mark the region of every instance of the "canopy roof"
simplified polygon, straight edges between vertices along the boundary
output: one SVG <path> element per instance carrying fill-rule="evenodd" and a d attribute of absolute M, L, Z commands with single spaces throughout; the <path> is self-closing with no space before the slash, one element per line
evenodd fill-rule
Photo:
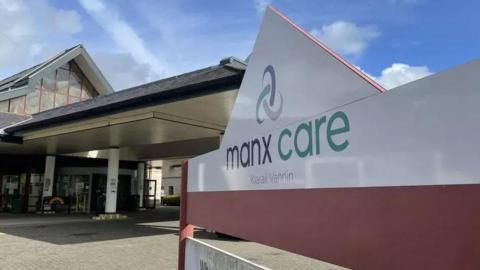
<path fill-rule="evenodd" d="M 19 123 L 5 129 L 4 141 L 12 141 L 11 137 L 19 138 L 22 144 L 0 143 L 0 154 L 22 153 L 27 154 L 67 154 L 106 149 L 113 146 L 121 148 L 121 159 L 138 160 L 197 155 L 217 148 L 219 144 L 219 139 L 225 130 L 230 113 L 243 77 L 246 66 L 243 62 L 230 57 L 217 65 L 135 87 L 32 115 L 31 119 Z"/>

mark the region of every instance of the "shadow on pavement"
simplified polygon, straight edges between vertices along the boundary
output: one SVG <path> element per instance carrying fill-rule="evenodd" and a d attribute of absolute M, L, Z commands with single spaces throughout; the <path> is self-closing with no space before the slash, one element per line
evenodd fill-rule
<path fill-rule="evenodd" d="M 179 215 L 178 208 L 162 208 L 158 209 L 126 213 L 129 218 L 125 220 L 109 221 L 92 221 L 88 219 L 77 222 L 64 222 L 44 224 L 20 225 L 0 227 L 0 232 L 11 235 L 38 241 L 48 242 L 52 244 L 61 245 L 76 244 L 92 242 L 103 241 L 168 234 L 178 234 L 178 219 Z"/>
<path fill-rule="evenodd" d="M 218 233 L 209 232 L 202 229 L 203 230 L 195 230 L 194 234 L 194 238 L 208 240 L 215 240 L 231 242 L 240 242 L 245 241 L 245 240 L 224 234 Z"/>

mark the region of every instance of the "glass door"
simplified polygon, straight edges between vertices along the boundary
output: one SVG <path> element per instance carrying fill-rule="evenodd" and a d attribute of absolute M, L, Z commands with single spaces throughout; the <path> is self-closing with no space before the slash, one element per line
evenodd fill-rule
<path fill-rule="evenodd" d="M 89 175 L 72 175 L 71 202 L 71 212 L 76 213 L 88 213 L 88 206 L 89 184 Z"/>
<path fill-rule="evenodd" d="M 91 210 L 95 212 L 96 213 L 102 213 L 105 211 L 106 189 L 107 175 L 101 174 L 93 174 L 92 177 L 92 184 L 91 205 Z"/>
<path fill-rule="evenodd" d="M 2 178 L 2 204 L 4 210 L 14 212 L 22 212 L 22 207 L 21 200 L 22 200 L 20 192 L 20 175 L 4 175 Z"/>
<path fill-rule="evenodd" d="M 71 186 L 71 175 L 59 175 L 57 180 L 55 184 L 55 189 L 54 196 L 51 198 L 49 203 L 52 210 L 58 213 L 61 212 L 69 212 L 69 208 L 71 201 L 70 202 Z"/>
<path fill-rule="evenodd" d="M 28 212 L 32 212 L 39 211 L 41 207 L 41 203 L 43 184 L 43 175 L 41 174 L 31 174 L 30 176 L 30 180 L 28 198 L 28 205 L 27 210 Z"/>
<path fill-rule="evenodd" d="M 89 175 L 60 175 L 56 184 L 56 197 L 62 198 L 64 205 L 57 205 L 55 210 L 58 211 L 62 210 L 71 213 L 87 213 L 89 209 L 88 208 L 88 199 L 90 187 L 89 179 Z"/>
<path fill-rule="evenodd" d="M 145 186 L 144 193 L 144 207 L 148 209 L 154 209 L 156 206 L 156 180 L 149 180 L 147 179 L 146 178 L 144 188 Z"/>

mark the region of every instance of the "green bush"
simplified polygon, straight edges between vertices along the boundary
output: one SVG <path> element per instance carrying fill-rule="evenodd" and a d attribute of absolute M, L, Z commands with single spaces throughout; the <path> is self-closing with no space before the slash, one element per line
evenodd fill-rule
<path fill-rule="evenodd" d="M 179 206 L 180 204 L 180 196 L 178 195 L 169 195 L 171 196 L 166 196 L 162 197 L 162 203 L 163 205 L 172 206 Z"/>

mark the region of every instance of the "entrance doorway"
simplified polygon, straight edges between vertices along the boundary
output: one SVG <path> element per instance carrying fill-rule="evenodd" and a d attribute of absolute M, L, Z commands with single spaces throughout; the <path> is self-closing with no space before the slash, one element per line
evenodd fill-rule
<path fill-rule="evenodd" d="M 103 174 L 93 174 L 92 179 L 91 210 L 97 213 L 104 213 L 105 211 L 106 191 L 107 175 Z M 119 175 L 118 179 L 117 194 L 117 210 L 123 211 L 130 210 L 132 201 L 131 194 L 131 175 Z"/>
<path fill-rule="evenodd" d="M 91 210 L 97 213 L 101 213 L 105 212 L 105 208 L 106 190 L 107 175 L 103 174 L 93 174 L 92 179 L 92 185 L 91 206 Z"/>
<path fill-rule="evenodd" d="M 26 172 L 21 174 L 4 175 L 0 178 L 2 178 L 1 196 L 2 196 L 1 202 L 2 204 L 0 209 L 11 212 L 20 213 L 24 212 L 26 203 L 25 197 L 26 184 L 27 176 Z"/>
<path fill-rule="evenodd" d="M 21 211 L 22 206 L 17 205 L 21 203 L 20 199 L 20 175 L 4 175 L 2 178 L 2 209 L 6 211 L 13 212 Z"/>
<path fill-rule="evenodd" d="M 88 206 L 89 182 L 89 175 L 59 175 L 58 179 L 55 186 L 56 194 L 55 198 L 62 198 L 59 200 L 52 200 L 58 202 L 64 202 L 62 203 L 56 203 L 52 205 L 52 209 L 53 209 L 57 212 L 80 213 L 87 213 L 88 211 L 87 204 Z"/>
<path fill-rule="evenodd" d="M 32 212 L 39 211 L 41 208 L 41 203 L 43 184 L 43 175 L 41 174 L 33 174 L 33 172 L 30 176 L 29 186 L 28 191 L 28 197 L 27 212 Z"/>
<path fill-rule="evenodd" d="M 119 178 L 117 190 L 117 210 L 121 210 L 125 211 L 130 210 L 132 209 L 131 204 L 132 204 L 131 189 L 131 176 L 129 175 L 119 175 Z"/>
<path fill-rule="evenodd" d="M 156 208 L 156 195 L 157 181 L 155 180 L 147 180 L 149 179 L 145 180 L 145 185 L 144 193 L 145 191 L 144 198 L 144 207 L 148 209 L 152 209 Z"/>

